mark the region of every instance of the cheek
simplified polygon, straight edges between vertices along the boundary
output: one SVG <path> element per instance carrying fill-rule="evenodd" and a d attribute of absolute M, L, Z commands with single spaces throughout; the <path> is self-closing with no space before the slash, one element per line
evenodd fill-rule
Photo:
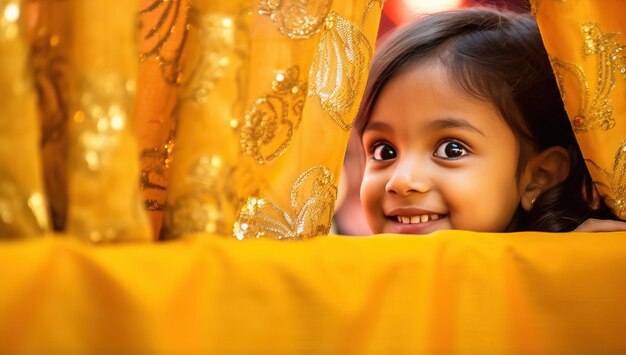
<path fill-rule="evenodd" d="M 508 163 L 507 166 L 497 169 L 478 166 L 474 169 L 454 174 L 449 174 L 446 180 L 445 187 L 442 192 L 450 210 L 452 224 L 455 229 L 462 229 L 495 232 L 502 231 L 509 223 L 517 207 L 518 197 L 515 169 L 509 169 Z"/>
<path fill-rule="evenodd" d="M 381 193 L 379 191 L 381 188 L 379 180 L 374 176 L 366 172 L 363 177 L 360 190 L 360 194 L 361 202 L 367 213 L 375 204 L 376 206 L 376 201 L 380 200 Z"/>
<path fill-rule="evenodd" d="M 361 203 L 366 217 L 371 228 L 375 230 L 374 221 L 382 214 L 382 200 L 384 193 L 385 182 L 384 177 L 373 174 L 369 174 L 365 171 L 361 185 L 360 194 Z"/>

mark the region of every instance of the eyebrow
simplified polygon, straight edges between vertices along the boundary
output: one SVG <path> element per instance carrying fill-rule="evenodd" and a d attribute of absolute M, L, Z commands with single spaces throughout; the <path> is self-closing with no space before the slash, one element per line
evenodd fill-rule
<path fill-rule="evenodd" d="M 372 130 L 377 131 L 393 131 L 391 125 L 381 121 L 377 121 L 379 122 L 375 122 L 367 124 L 363 131 L 364 132 Z"/>
<path fill-rule="evenodd" d="M 486 135 L 479 129 L 467 121 L 463 119 L 459 118 L 447 118 L 443 119 L 439 119 L 434 121 L 429 124 L 429 128 L 436 129 L 440 129 L 459 128 L 467 130 L 476 132 L 484 136 Z"/>
<path fill-rule="evenodd" d="M 463 119 L 459 118 L 446 118 L 442 119 L 439 119 L 432 122 L 428 125 L 428 128 L 433 129 L 440 129 L 459 128 L 467 130 L 476 132 L 484 136 L 486 135 L 479 129 L 467 121 Z M 363 131 L 363 132 L 371 130 L 378 131 L 393 131 L 392 127 L 388 124 L 384 122 L 378 121 L 367 125 Z"/>

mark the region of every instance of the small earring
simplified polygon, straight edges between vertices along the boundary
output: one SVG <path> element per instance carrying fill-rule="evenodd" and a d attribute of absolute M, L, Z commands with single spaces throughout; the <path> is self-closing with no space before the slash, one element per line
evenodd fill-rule
<path fill-rule="evenodd" d="M 530 202 L 530 207 L 532 210 L 532 206 L 533 207 L 536 200 L 536 196 L 534 199 L 533 197 L 531 201 Z"/>

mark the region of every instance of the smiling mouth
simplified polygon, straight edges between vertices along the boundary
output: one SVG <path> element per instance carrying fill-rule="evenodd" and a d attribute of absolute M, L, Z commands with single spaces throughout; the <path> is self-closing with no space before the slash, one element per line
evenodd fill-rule
<path fill-rule="evenodd" d="M 406 216 L 389 216 L 388 218 L 393 221 L 403 224 L 415 224 L 426 223 L 431 221 L 435 221 L 446 216 L 447 215 L 435 214 L 422 214 L 424 215 Z"/>

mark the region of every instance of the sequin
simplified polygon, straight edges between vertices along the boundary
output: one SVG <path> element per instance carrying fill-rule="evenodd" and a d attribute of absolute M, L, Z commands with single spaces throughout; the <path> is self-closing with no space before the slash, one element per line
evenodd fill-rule
<path fill-rule="evenodd" d="M 275 27 L 283 34 L 292 39 L 306 39 L 311 37 L 317 33 L 324 24 L 324 20 L 329 12 L 332 4 L 332 0 L 258 0 L 258 14 L 269 16 Z"/>
<path fill-rule="evenodd" d="M 355 105 L 360 100 L 367 76 L 367 72 L 372 54 L 372 49 L 367 39 L 360 30 L 351 23 L 332 11 L 326 19 L 327 24 L 326 29 L 322 32 L 316 52 L 314 56 L 310 74 L 311 82 L 309 96 L 314 96 L 319 98 L 322 109 L 330 116 L 337 125 L 346 131 L 350 129 L 355 116 L 352 111 L 356 109 Z"/>
<path fill-rule="evenodd" d="M 337 191 L 332 172 L 328 168 L 321 166 L 315 166 L 304 172 L 295 182 L 290 192 L 290 207 L 286 210 L 281 209 L 275 202 L 265 198 L 259 193 L 242 200 L 233 229 L 234 237 L 240 240 L 248 238 L 303 239 L 328 234 L 332 217 Z"/>
<path fill-rule="evenodd" d="M 277 70 L 274 79 L 271 84 L 271 93 L 259 98 L 245 114 L 243 122 L 238 126 L 241 152 L 254 158 L 260 165 L 279 157 L 287 148 L 293 136 L 294 130 L 300 125 L 307 87 L 306 82 L 300 79 L 300 69 L 297 65 L 284 70 Z"/>

